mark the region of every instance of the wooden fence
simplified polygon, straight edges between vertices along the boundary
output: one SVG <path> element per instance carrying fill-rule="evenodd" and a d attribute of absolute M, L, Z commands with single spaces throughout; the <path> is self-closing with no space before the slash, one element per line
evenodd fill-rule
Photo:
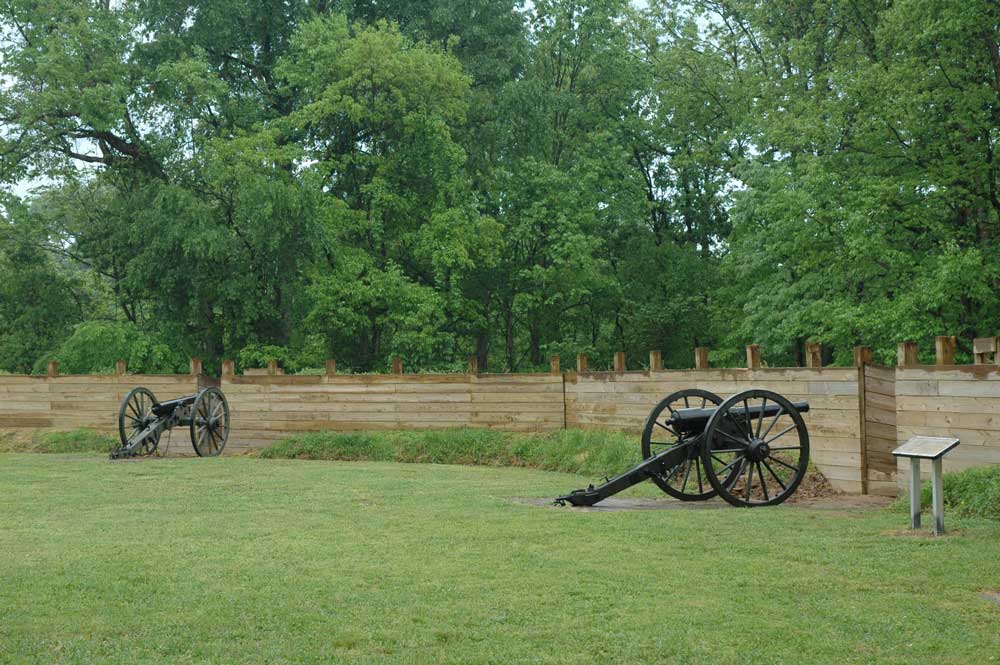
<path fill-rule="evenodd" d="M 385 430 L 475 427 L 531 432 L 571 428 L 610 429 L 638 433 L 650 409 L 667 393 L 696 386 L 724 396 L 756 386 L 810 402 L 811 410 L 805 416 L 811 437 L 811 458 L 834 486 L 849 492 L 894 495 L 905 485 L 908 467 L 897 464 L 890 451 L 912 435 L 956 436 L 963 442 L 945 461 L 946 470 L 1000 462 L 1000 371 L 997 339 L 976 340 L 976 366 L 954 365 L 955 338 L 941 337 L 936 341 L 936 365 L 918 365 L 916 344 L 900 343 L 897 367 L 876 367 L 867 348 L 856 348 L 854 368 L 821 367 L 819 344 L 807 344 L 805 368 L 762 368 L 758 346 L 747 347 L 747 368 L 709 369 L 707 348 L 696 349 L 694 370 L 662 370 L 659 352 L 651 352 L 647 370 L 627 371 L 624 353 L 615 354 L 613 372 L 588 372 L 586 356 L 578 356 L 576 371 L 561 372 L 558 357 L 553 357 L 548 374 L 478 374 L 473 360 L 467 374 L 404 374 L 401 360 L 394 360 L 392 375 L 337 375 L 334 361 L 328 361 L 325 376 L 285 376 L 273 361 L 267 369 L 236 376 L 231 360 L 224 362 L 221 385 L 232 407 L 232 434 L 228 451 L 256 447 L 298 432 L 325 430 Z M 119 402 L 130 388 L 145 384 L 162 400 L 192 393 L 205 385 L 221 383 L 202 375 L 200 361 L 193 358 L 190 375 L 126 375 L 123 362 L 113 376 L 62 376 L 51 366 L 49 376 L 0 376 L 0 428 L 92 428 L 114 432 Z"/>
<path fill-rule="evenodd" d="M 110 375 L 18 376 L 0 375 L 0 428 L 47 428 L 63 430 L 85 427 L 117 435 L 117 421 L 120 404 L 127 392 L 138 385 L 147 386 L 160 401 L 195 393 L 210 380 L 197 375 L 137 375 L 117 374 Z"/>
<path fill-rule="evenodd" d="M 234 449 L 260 446 L 298 432 L 322 430 L 383 430 L 469 427 L 524 431 L 558 430 L 566 426 L 562 376 L 551 374 L 446 375 L 419 375 L 237 376 L 223 375 L 222 387 L 231 405 L 233 420 L 231 440 Z"/>

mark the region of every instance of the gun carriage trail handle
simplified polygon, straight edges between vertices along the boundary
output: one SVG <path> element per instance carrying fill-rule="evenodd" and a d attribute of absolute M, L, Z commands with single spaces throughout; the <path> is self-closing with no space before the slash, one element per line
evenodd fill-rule
<path fill-rule="evenodd" d="M 733 506 L 748 507 L 780 504 L 793 494 L 805 476 L 809 458 L 809 438 L 802 414 L 809 411 L 809 403 L 802 401 L 793 403 L 777 393 L 756 389 L 740 392 L 725 400 L 710 392 L 698 389 L 688 389 L 671 394 L 656 405 L 646 419 L 641 438 L 642 462 L 599 485 L 573 491 L 556 499 L 556 505 L 590 506 L 649 478 L 668 495 L 683 501 L 707 500 L 719 495 Z"/>

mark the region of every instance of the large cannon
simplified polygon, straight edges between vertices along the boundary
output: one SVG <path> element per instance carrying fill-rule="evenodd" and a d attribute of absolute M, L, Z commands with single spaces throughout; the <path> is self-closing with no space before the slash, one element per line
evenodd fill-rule
<path fill-rule="evenodd" d="M 808 433 L 801 413 L 810 410 L 806 401 L 793 403 L 777 393 L 756 389 L 739 393 L 725 400 L 707 390 L 689 389 L 673 393 L 655 406 L 646 420 L 641 439 L 643 462 L 599 485 L 573 491 L 554 500 L 559 505 L 590 506 L 649 478 L 669 495 L 684 501 L 706 500 L 718 495 L 734 506 L 774 505 L 785 501 L 798 487 L 807 470 L 809 454 Z"/>
<path fill-rule="evenodd" d="M 230 413 L 227 400 L 219 388 L 211 387 L 201 390 L 196 394 L 158 403 L 152 391 L 142 387 L 137 387 L 129 392 L 123 400 L 119 410 L 118 424 L 121 446 L 111 453 L 111 459 L 150 455 L 156 451 L 162 433 L 177 426 L 188 426 L 192 443 L 197 456 L 215 456 L 221 453 L 228 438 L 230 422 Z"/>

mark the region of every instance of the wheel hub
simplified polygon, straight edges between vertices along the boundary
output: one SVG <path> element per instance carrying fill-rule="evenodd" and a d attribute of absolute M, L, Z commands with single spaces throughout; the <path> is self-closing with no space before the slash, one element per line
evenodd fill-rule
<path fill-rule="evenodd" d="M 764 460 L 769 456 L 770 450 L 769 445 L 763 439 L 757 438 L 752 438 L 748 447 L 747 456 L 751 461 L 758 462 Z"/>

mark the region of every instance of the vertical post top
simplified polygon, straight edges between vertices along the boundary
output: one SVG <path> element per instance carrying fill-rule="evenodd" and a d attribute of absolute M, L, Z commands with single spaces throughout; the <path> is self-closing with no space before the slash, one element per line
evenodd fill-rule
<path fill-rule="evenodd" d="M 222 360 L 222 376 L 233 376 L 235 373 L 235 361 L 228 359 Z"/>
<path fill-rule="evenodd" d="M 49 360 L 47 367 L 47 376 L 52 377 L 58 376 L 59 372 L 59 362 L 56 360 Z"/>
<path fill-rule="evenodd" d="M 822 347 L 821 343 L 815 342 L 805 343 L 806 353 L 806 366 L 812 368 L 822 368 Z"/>
<path fill-rule="evenodd" d="M 330 358 L 325 361 L 325 374 L 328 376 L 332 376 L 336 374 L 336 363 L 335 359 Z"/>
<path fill-rule="evenodd" d="M 577 368 L 577 372 L 583 373 L 588 371 L 588 355 L 580 353 L 582 354 L 577 354 L 576 360 Z"/>
<path fill-rule="evenodd" d="M 121 375 L 125 374 L 127 369 L 127 365 L 125 360 L 117 360 L 115 364 L 115 368 L 116 374 Z"/>
<path fill-rule="evenodd" d="M 663 369 L 662 360 L 662 355 L 661 351 L 657 350 L 651 350 L 649 353 L 649 367 L 650 371 L 659 371 Z"/>
<path fill-rule="evenodd" d="M 391 374 L 403 374 L 403 369 L 402 360 L 399 356 L 395 356 L 392 360 L 391 369 Z"/>
<path fill-rule="evenodd" d="M 910 366 L 918 364 L 917 357 L 917 343 L 912 341 L 899 342 L 897 348 L 897 366 Z"/>
<path fill-rule="evenodd" d="M 191 375 L 196 376 L 203 374 L 203 369 L 202 358 L 192 357 L 189 362 L 189 371 Z"/>
<path fill-rule="evenodd" d="M 560 358 L 558 354 L 553 354 L 550 359 L 550 373 L 555 374 L 561 373 L 560 364 Z"/>
<path fill-rule="evenodd" d="M 624 351 L 619 351 L 614 353 L 614 372 L 622 372 L 626 371 L 626 357 Z"/>
<path fill-rule="evenodd" d="M 949 365 L 954 364 L 954 356 L 956 345 L 956 336 L 937 336 L 935 340 L 936 360 L 936 365 Z"/>
<path fill-rule="evenodd" d="M 760 346 L 756 344 L 751 344 L 746 347 L 746 360 L 748 369 L 758 369 L 761 367 Z"/>
<path fill-rule="evenodd" d="M 276 359 L 270 359 L 267 363 L 267 375 L 276 375 L 277 373 L 278 364 Z"/>
<path fill-rule="evenodd" d="M 854 367 L 861 367 L 867 364 L 872 364 L 872 351 L 871 347 L 865 346 L 857 346 L 853 348 L 854 362 Z"/>
<path fill-rule="evenodd" d="M 478 357 L 475 355 L 470 355 L 467 360 L 468 364 L 467 374 L 479 374 Z"/>
<path fill-rule="evenodd" d="M 708 347 L 701 346 L 695 348 L 695 369 L 708 369 L 709 367 Z"/>

